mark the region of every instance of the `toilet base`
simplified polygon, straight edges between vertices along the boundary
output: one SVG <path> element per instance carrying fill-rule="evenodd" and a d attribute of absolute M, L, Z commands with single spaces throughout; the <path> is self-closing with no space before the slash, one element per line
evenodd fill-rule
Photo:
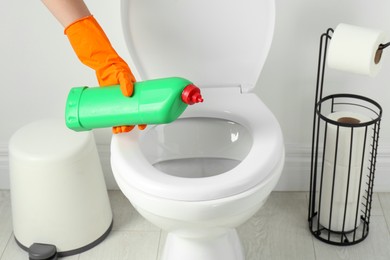
<path fill-rule="evenodd" d="M 169 233 L 166 240 L 161 260 L 200 260 L 198 259 L 207 260 L 244 260 L 245 258 L 240 240 L 235 229 L 229 229 L 227 232 L 216 237 L 198 238 L 187 238 L 181 237 L 173 233 Z"/>

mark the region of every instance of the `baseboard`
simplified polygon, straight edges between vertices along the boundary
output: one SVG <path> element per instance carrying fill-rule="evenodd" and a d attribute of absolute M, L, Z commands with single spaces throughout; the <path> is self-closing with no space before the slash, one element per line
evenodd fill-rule
<path fill-rule="evenodd" d="M 309 191 L 311 162 L 311 147 L 298 144 L 286 144 L 286 158 L 283 173 L 275 189 L 278 191 Z M 374 185 L 374 192 L 390 192 L 390 177 L 389 173 L 390 169 L 390 145 L 385 146 L 383 145 L 378 148 Z"/>
<path fill-rule="evenodd" d="M 310 147 L 306 147 L 299 145 L 290 144 L 285 146 L 286 154 L 285 163 L 282 175 L 280 178 L 275 190 L 280 191 L 305 191 L 309 189 L 310 171 L 311 151 Z"/>
<path fill-rule="evenodd" d="M 275 189 L 278 191 L 307 191 L 309 188 L 311 157 L 311 148 L 307 146 L 303 146 L 299 144 L 286 144 L 286 157 L 285 166 L 281 177 Z M 385 147 L 383 146 L 379 148 L 376 167 L 374 187 L 374 191 L 379 192 L 390 192 L 390 145 Z M 112 174 L 110 163 L 110 149 L 109 144 L 98 144 L 97 147 L 101 161 L 106 183 L 108 189 L 114 190 L 119 189 Z M 8 155 L 8 148 L 6 144 L 0 144 L 0 189 L 9 189 L 9 178 Z"/>

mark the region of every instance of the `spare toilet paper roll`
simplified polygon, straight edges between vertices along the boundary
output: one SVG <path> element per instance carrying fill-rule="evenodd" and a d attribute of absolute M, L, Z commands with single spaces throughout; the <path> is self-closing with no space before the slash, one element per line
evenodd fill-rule
<path fill-rule="evenodd" d="M 379 71 L 381 67 L 381 62 L 380 57 L 381 51 L 378 52 L 378 48 L 380 44 L 386 43 L 387 37 L 382 31 L 355 26 L 341 23 L 336 28 L 331 39 L 328 52 L 327 63 L 330 68 L 372 76 L 375 76 Z"/>
<path fill-rule="evenodd" d="M 360 223 L 361 205 L 364 194 L 364 185 L 359 186 L 360 182 L 360 177 L 361 167 L 351 167 L 350 172 L 349 181 L 348 198 L 346 195 L 346 191 L 348 180 L 348 167 L 338 166 L 335 169 L 333 164 L 328 162 L 324 162 L 324 172 L 322 186 L 321 202 L 319 216 L 321 225 L 330 230 L 339 232 L 342 231 L 350 231 L 355 229 L 355 223 L 357 228 Z M 335 170 L 335 177 L 333 195 L 332 197 L 333 172 Z M 363 170 L 362 183 L 365 184 L 365 175 Z"/>
<path fill-rule="evenodd" d="M 323 164 L 322 187 L 320 213 L 320 224 L 333 231 L 349 231 L 355 229 L 356 210 L 359 206 L 357 222 L 357 227 L 359 224 L 360 204 L 363 194 L 364 196 L 362 187 L 365 182 L 366 163 L 368 154 L 368 144 L 369 138 L 366 138 L 366 127 L 347 127 L 339 126 L 329 123 L 327 125 L 324 160 Z M 341 111 L 332 113 L 327 117 L 335 122 L 351 123 L 356 124 L 368 122 L 372 119 L 364 115 L 352 112 Z M 360 182 L 360 176 L 362 176 L 362 181 Z"/>
<path fill-rule="evenodd" d="M 325 151 L 324 160 L 332 163 L 336 161 L 337 165 L 346 166 L 360 166 L 364 152 L 367 149 L 364 142 L 366 131 L 366 127 L 353 127 L 338 126 L 329 122 L 327 125 L 326 136 Z M 368 122 L 371 120 L 368 116 L 354 112 L 344 111 L 340 111 L 329 114 L 327 118 L 332 120 L 332 121 L 350 124 L 360 124 Z M 338 158 L 335 158 L 336 154 Z M 351 142 L 351 137 L 352 139 L 352 145 Z"/>

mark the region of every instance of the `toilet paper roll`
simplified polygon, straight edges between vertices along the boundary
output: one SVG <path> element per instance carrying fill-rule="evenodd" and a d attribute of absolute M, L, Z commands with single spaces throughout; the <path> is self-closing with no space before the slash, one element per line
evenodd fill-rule
<path fill-rule="evenodd" d="M 320 224 L 330 230 L 339 232 L 343 230 L 346 231 L 350 231 L 355 229 L 355 221 L 357 228 L 360 224 L 361 204 L 364 194 L 363 184 L 365 183 L 365 164 L 363 167 L 363 172 L 360 166 L 350 168 L 337 165 L 334 167 L 334 163 L 324 162 L 323 168 L 324 166 L 322 185 L 321 203 L 320 207 L 319 216 Z M 360 176 L 362 172 L 362 181 L 360 187 Z M 334 179 L 333 197 L 332 195 L 333 179 Z M 348 171 L 350 171 L 349 179 L 349 183 L 348 182 Z M 347 198 L 347 184 L 349 185 Z M 344 224 L 344 230 L 343 227 L 343 222 Z"/>
<path fill-rule="evenodd" d="M 367 149 L 367 145 L 365 145 L 365 141 L 366 127 L 351 127 L 339 126 L 329 123 L 327 124 L 326 137 L 324 160 L 332 163 L 337 162 L 335 164 L 348 167 L 349 165 L 354 166 L 360 166 L 363 155 Z M 358 113 L 346 111 L 340 111 L 329 114 L 327 118 L 336 122 L 353 123 L 365 123 L 371 120 L 369 117 Z M 336 154 L 338 158 L 335 158 Z M 351 142 L 351 137 L 352 139 L 352 145 Z"/>
<path fill-rule="evenodd" d="M 364 194 L 362 189 L 365 179 L 367 169 L 366 164 L 368 153 L 368 138 L 365 138 L 366 134 L 366 127 L 343 127 L 328 123 L 327 128 L 323 166 L 322 187 L 320 213 L 320 224 L 333 231 L 349 231 L 355 229 L 356 211 L 359 206 L 358 214 L 357 227 L 360 222 L 359 218 L 360 212 L 361 201 Z M 372 119 L 364 115 L 352 112 L 341 111 L 332 113 L 327 117 L 335 122 L 351 123 L 356 124 L 368 122 Z M 344 230 L 343 223 L 345 217 Z M 328 224 L 331 219 L 331 225 Z"/>
<path fill-rule="evenodd" d="M 382 31 L 355 26 L 341 23 L 336 28 L 331 39 L 328 52 L 327 63 L 330 68 L 366 75 L 375 76 L 379 71 L 381 67 L 381 51 L 377 51 L 380 44 L 386 43 L 387 37 Z"/>

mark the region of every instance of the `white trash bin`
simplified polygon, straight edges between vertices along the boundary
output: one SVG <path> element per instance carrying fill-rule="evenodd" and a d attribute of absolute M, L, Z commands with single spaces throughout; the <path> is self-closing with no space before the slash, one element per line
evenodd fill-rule
<path fill-rule="evenodd" d="M 58 256 L 67 256 L 80 253 L 89 249 L 101 242 L 109 233 L 112 227 L 112 213 L 102 170 L 92 132 L 75 132 L 66 128 L 64 120 L 58 119 L 43 119 L 29 124 L 16 131 L 9 141 L 9 155 L 12 213 L 14 234 L 18 245 L 30 253 L 30 259 L 54 259 Z"/>

